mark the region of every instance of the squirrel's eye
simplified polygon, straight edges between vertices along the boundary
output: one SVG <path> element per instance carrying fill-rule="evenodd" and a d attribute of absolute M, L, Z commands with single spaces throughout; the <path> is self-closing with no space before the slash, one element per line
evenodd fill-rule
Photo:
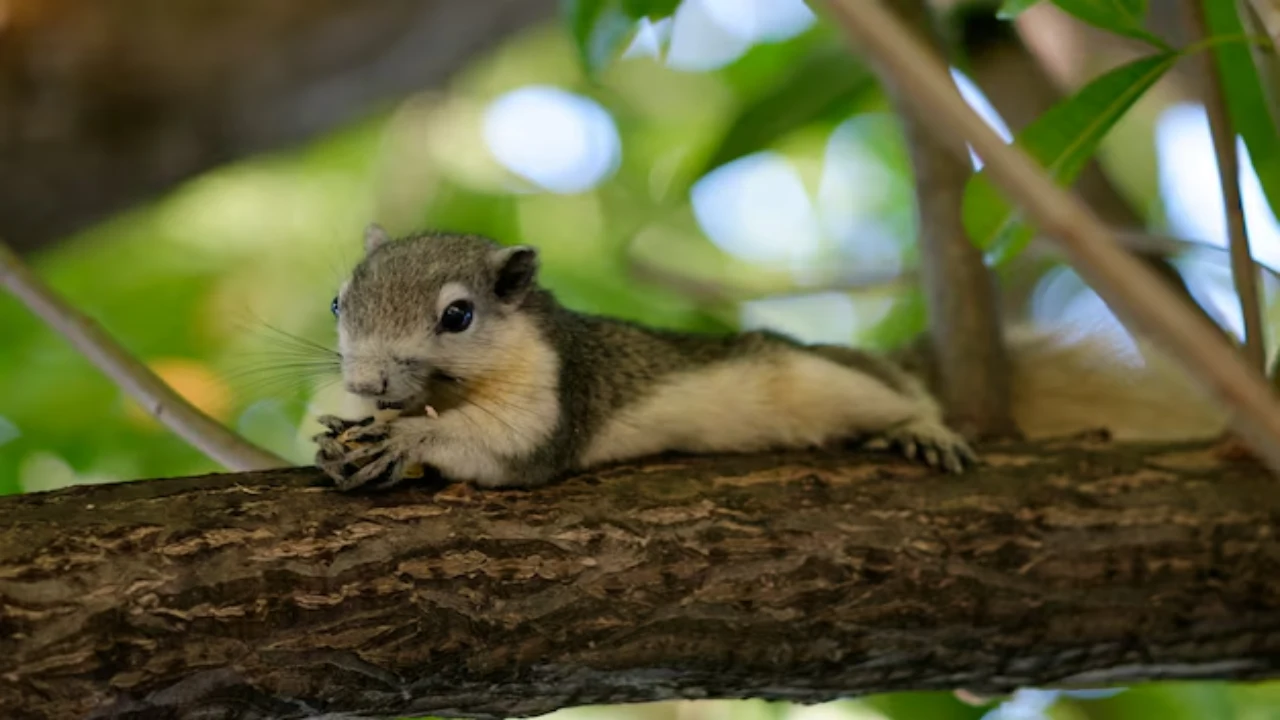
<path fill-rule="evenodd" d="M 473 319 L 473 304 L 466 300 L 457 300 L 446 307 L 441 317 L 440 324 L 441 331 L 455 333 L 464 331 L 469 327 Z"/>
<path fill-rule="evenodd" d="M 334 297 L 331 304 L 331 311 L 336 318 L 339 314 L 339 297 Z"/>

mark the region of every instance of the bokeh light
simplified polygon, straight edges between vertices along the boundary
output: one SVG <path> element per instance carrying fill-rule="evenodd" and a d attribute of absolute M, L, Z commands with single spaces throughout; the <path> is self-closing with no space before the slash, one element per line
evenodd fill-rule
<path fill-rule="evenodd" d="M 797 170 L 788 158 L 773 152 L 762 152 L 742 158 L 718 168 L 694 184 L 691 193 L 693 211 L 700 226 L 712 242 L 727 252 L 750 261 L 787 263 L 800 260 L 818 248 L 821 241 L 821 231 L 812 202 Z"/>
<path fill-rule="evenodd" d="M 484 115 L 484 135 L 490 150 L 499 161 L 513 172 L 551 192 L 571 194 L 586 191 L 607 178 L 616 168 L 620 160 L 621 144 L 616 126 L 608 111 L 591 99 L 552 86 L 526 86 L 507 93 L 494 100 Z"/>

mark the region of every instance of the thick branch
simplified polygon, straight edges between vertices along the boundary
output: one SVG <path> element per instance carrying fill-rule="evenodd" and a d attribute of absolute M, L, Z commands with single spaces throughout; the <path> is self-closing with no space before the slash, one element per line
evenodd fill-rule
<path fill-rule="evenodd" d="M 962 205 L 965 186 L 972 173 L 967 156 L 959 156 L 945 145 L 962 141 L 933 134 L 892 73 L 880 74 L 901 118 L 915 178 L 921 272 L 928 310 L 930 339 L 935 352 L 936 384 L 951 424 L 970 436 L 1000 436 L 1016 430 L 1010 412 L 1009 361 L 1005 352 L 995 294 L 995 281 L 962 224 Z M 893 0 L 889 5 L 930 51 L 940 57 L 943 51 L 925 0 Z"/>
<path fill-rule="evenodd" d="M 225 162 L 307 141 L 421 89 L 442 84 L 474 57 L 517 29 L 554 17 L 553 0 L 383 0 L 377 3 L 348 0 L 204 0 L 184 2 L 66 0 L 61 2 L 7 3 L 0 17 L 0 229 L 24 250 L 71 233 L 147 199 L 181 181 Z"/>
<path fill-rule="evenodd" d="M 380 495 L 343 495 L 323 486 L 312 468 L 92 486 L 0 500 L 0 707 L 13 719 L 186 717 L 291 718 L 346 712 L 370 716 L 532 715 L 574 705 L 707 697 L 757 697 L 810 701 L 881 691 L 964 688 L 995 693 L 1026 685 L 1094 685 L 1166 678 L 1254 678 L 1280 675 L 1280 503 L 1272 479 L 1252 464 L 1224 465 L 1200 446 L 1123 449 L 1085 440 L 1051 446 L 1008 445 L 986 449 L 987 465 L 957 480 L 883 454 L 815 453 L 667 459 L 571 479 L 536 491 L 443 491 L 418 486 Z"/>

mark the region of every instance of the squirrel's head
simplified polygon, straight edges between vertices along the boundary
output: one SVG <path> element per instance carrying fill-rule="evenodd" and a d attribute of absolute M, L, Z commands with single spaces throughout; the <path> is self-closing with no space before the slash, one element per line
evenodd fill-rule
<path fill-rule="evenodd" d="M 521 339 L 527 337 L 528 319 L 520 317 L 520 306 L 536 283 L 538 254 L 528 246 L 505 247 L 489 239 L 473 235 L 423 234 L 393 241 L 381 227 L 372 224 L 365 232 L 365 255 L 333 300 L 332 309 L 337 319 L 343 379 L 347 391 L 376 403 L 381 408 L 403 408 L 409 403 L 428 401 L 428 387 L 465 382 L 494 374 L 521 352 Z"/>

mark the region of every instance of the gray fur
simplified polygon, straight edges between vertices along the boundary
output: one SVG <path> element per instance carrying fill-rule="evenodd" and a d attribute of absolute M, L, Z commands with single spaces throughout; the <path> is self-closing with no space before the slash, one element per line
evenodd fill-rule
<path fill-rule="evenodd" d="M 761 331 L 719 336 L 692 334 L 644 327 L 634 323 L 572 311 L 562 306 L 552 293 L 534 284 L 521 296 L 504 300 L 497 296 L 501 268 L 512 252 L 492 240 L 474 235 L 427 233 L 389 242 L 376 243 L 355 270 L 340 297 L 340 319 L 347 336 L 428 337 L 437 320 L 438 294 L 448 283 L 458 283 L 471 290 L 477 316 L 475 332 L 463 337 L 442 337 L 428 342 L 456 343 L 458 347 L 432 350 L 434 365 L 460 379 L 458 401 L 465 402 L 466 366 L 450 366 L 450 357 L 480 357 L 493 342 L 501 318 L 517 313 L 532 320 L 538 332 L 559 358 L 558 421 L 549 438 L 526 456 L 507 459 L 509 473 L 527 485 L 541 484 L 573 468 L 594 436 L 620 409 L 638 401 L 665 376 L 745 357 L 761 359 L 800 348 L 870 376 L 902 394 L 914 394 L 912 377 L 890 361 L 852 348 L 831 345 L 805 346 L 780 334 Z M 423 387 L 424 394 L 441 390 Z"/>
<path fill-rule="evenodd" d="M 480 291 L 492 286 L 497 281 L 497 270 L 491 257 L 503 247 L 481 236 L 442 234 L 423 234 L 404 239 L 376 244 L 354 270 L 340 299 L 341 320 L 354 335 L 403 335 L 435 325 L 435 305 L 440 290 L 447 282 L 458 282 L 477 291 L 476 303 L 483 312 L 503 312 L 496 301 Z"/>

